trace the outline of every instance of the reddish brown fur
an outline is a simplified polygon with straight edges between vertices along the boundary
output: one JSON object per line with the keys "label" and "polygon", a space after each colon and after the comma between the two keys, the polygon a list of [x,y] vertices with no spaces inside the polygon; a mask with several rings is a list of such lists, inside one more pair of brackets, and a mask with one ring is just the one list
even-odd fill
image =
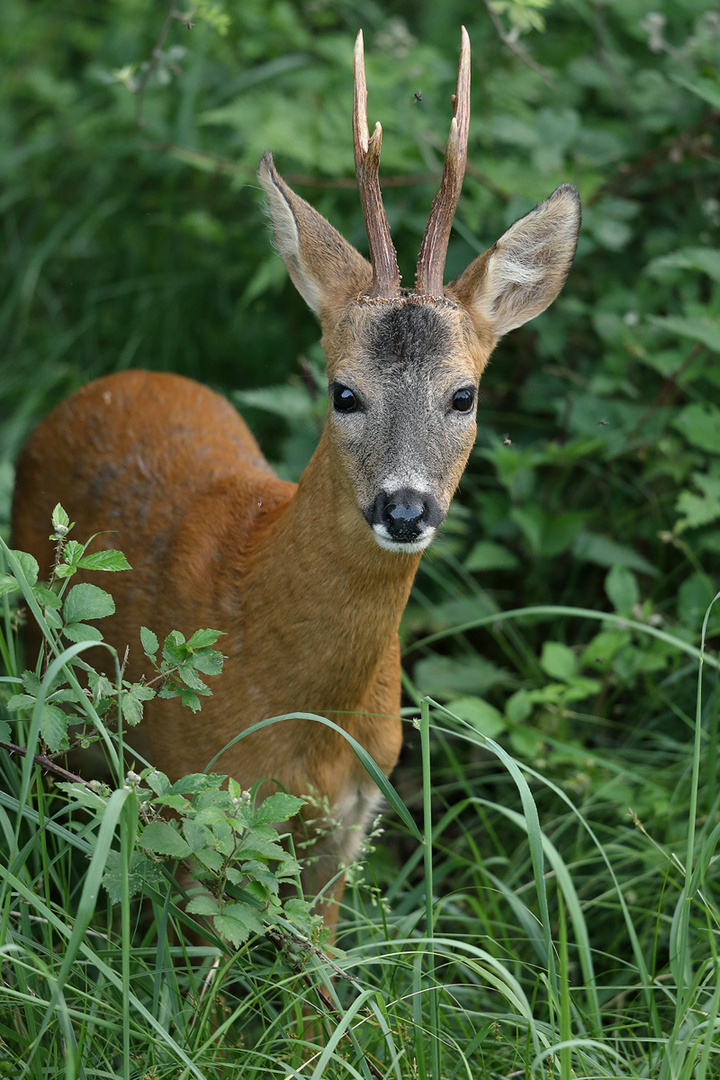
{"label": "reddish brown fur", "polygon": [[[393,769],[401,744],[398,627],[420,556],[446,511],[474,442],[476,412],[454,406],[456,392],[472,395],[498,337],[548,307],[561,288],[573,257],[579,221],[578,194],[566,185],[510,229],[445,290],[445,296],[368,297],[374,270],[317,212],[287,187],[266,154],[258,175],[267,196],[278,248],[298,289],[321,319],[329,379],[350,387],[364,406],[350,415],[330,405],[326,430],[298,486],[276,478],[242,420],[223,398],[181,377],[131,370],[92,383],[56,409],[33,434],[18,465],[14,510],[14,545],[33,553],[48,571],[54,555],[48,539],[52,509],[59,500],[76,523],[79,539],[103,531],[95,546],[122,548],[134,570],[111,581],[118,612],[103,627],[120,654],[130,645],[129,676],[137,680],[145,670],[138,632],[143,624],[162,637],[175,628],[188,635],[202,626],[221,630],[228,661],[198,717],[171,701],[151,701],[136,747],[173,778],[202,769],[231,739],[257,721],[291,711],[315,712],[337,721],[366,748],[386,775]],[[311,805],[293,830],[298,841],[314,818],[323,826],[304,880],[311,895],[331,884],[341,862],[354,856],[376,798],[376,788],[341,735],[308,720],[288,720],[243,739],[222,755],[215,766],[247,787],[265,777],[300,795],[313,793],[330,804],[329,820]],[[405,498],[408,512],[423,498],[428,515],[418,539],[391,533],[372,516],[384,497]],[[331,890],[342,893],[342,878]]]}

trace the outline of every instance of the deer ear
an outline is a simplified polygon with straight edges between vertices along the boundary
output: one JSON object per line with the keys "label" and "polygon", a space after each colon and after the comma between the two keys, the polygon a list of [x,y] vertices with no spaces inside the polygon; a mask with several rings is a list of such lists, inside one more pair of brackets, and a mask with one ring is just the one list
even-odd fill
{"label": "deer ear", "polygon": [[489,326],[496,339],[533,318],[546,309],[558,295],[565,281],[574,257],[580,224],[580,199],[575,187],[567,184],[560,187],[547,199],[509,228],[492,248],[476,259],[446,290]]}
{"label": "deer ear", "polygon": [[309,306],[323,321],[335,319],[350,300],[368,289],[372,280],[372,267],[341,235],[326,219],[292,191],[275,170],[272,155],[268,150],[261,159],[257,176],[266,194],[269,213],[272,221],[276,246],[287,267],[294,284]]}

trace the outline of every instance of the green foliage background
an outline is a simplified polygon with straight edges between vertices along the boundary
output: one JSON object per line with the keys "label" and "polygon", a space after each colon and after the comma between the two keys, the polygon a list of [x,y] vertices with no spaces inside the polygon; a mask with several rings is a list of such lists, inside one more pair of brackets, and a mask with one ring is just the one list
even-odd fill
{"label": "green foliage background", "polygon": [[[689,1035],[685,1072],[660,1048],[660,1032],[684,1032],[686,1014],[705,1024],[704,979],[714,980],[717,920],[712,871],[720,802],[717,780],[717,684],[711,675],[696,718],[697,654],[703,615],[720,586],[720,63],[720,15],[708,0],[393,0],[387,3],[317,0],[200,0],[191,11],[175,3],[3,0],[0,39],[0,530],[8,532],[13,463],[30,428],[56,403],[92,377],[131,366],[177,371],[209,383],[237,401],[283,476],[297,477],[314,446],[325,408],[318,329],[273,252],[254,176],[261,153],[272,148],[279,171],[362,251],[367,245],[352,171],[351,52],[358,26],[365,30],[370,120],[384,123],[382,186],[402,271],[409,282],[442,165],[462,22],[474,47],[469,167],[447,259],[450,278],[561,182],[573,181],[582,193],[584,220],[577,258],[564,292],[548,312],[501,343],[482,383],[478,442],[441,539],[425,557],[403,625],[408,713],[427,693],[469,724],[476,737],[455,742],[436,712],[431,794],[426,772],[426,823],[434,811],[438,933],[478,934],[520,973],[534,1001],[535,919],[565,935],[562,903],[545,910],[526,897],[540,843],[538,824],[528,852],[504,750],[486,751],[485,734],[551,779],[532,785],[553,870],[561,853],[574,878],[561,882],[575,928],[587,917],[602,1015],[590,1032],[616,1017],[634,1064],[625,1075],[699,1076]],[[414,927],[423,886],[414,839],[392,835],[372,865],[398,925]],[[609,867],[616,869],[650,973],[662,989],[648,1025],[634,995],[635,977],[623,968],[630,925],[607,892]],[[701,876],[708,914],[694,915],[683,952],[673,950],[691,872]],[[395,782],[418,815],[418,753],[411,728]],[[465,1044],[491,1061],[497,1030],[490,1019]],[[514,1068],[512,1018],[498,1054],[497,1076]],[[560,790],[595,831],[597,851],[566,807],[558,812]],[[460,1028],[476,1005],[454,988],[459,1007]],[[689,836],[685,885],[674,854]],[[580,936],[569,944],[575,976],[583,955]],[[684,994],[692,966],[700,1007]],[[465,985],[448,960],[439,979]],[[704,854],[692,870],[694,827]],[[678,992],[671,1012],[667,964]],[[708,1040],[720,1006],[715,987]],[[711,652],[720,627],[709,621]]]}
{"label": "green foliage background", "polygon": [[365,4],[271,0],[200,4],[188,15],[177,6],[129,0],[63,5],[6,0],[1,21],[0,144],[2,259],[0,402],[1,515],[7,523],[13,461],[28,430],[49,408],[91,377],[133,365],[182,372],[234,394],[281,473],[297,477],[313,447],[324,409],[317,327],[272,250],[254,175],[259,156],[271,147],[281,173],[363,251],[366,239],[354,184],[350,126],[352,45],[359,24],[365,30],[370,120],[382,119],[385,198],[404,277],[409,281],[442,162],[462,21],[473,45],[473,100],[468,173],[447,260],[450,278],[560,182],[575,182],[583,199],[584,221],[577,259],[564,292],[548,313],[502,342],[483,381],[478,443],[438,549],[425,560],[405,623],[407,674],[417,688],[510,735],[515,749],[536,757],[558,736],[588,750],[632,741],[639,751],[685,724],[694,706],[693,664],[660,638],[577,618],[455,633],[456,628],[501,611],[550,603],[616,613],[696,642],[703,614],[718,586],[720,498],[719,249],[720,18],[704,0],[589,2],[582,0]]}

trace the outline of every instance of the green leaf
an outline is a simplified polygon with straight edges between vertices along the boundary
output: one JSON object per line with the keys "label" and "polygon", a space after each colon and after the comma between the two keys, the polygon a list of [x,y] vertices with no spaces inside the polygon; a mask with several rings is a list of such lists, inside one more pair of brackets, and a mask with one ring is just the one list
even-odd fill
{"label": "green leaf", "polygon": [[215,916],[213,923],[218,933],[237,948],[249,937],[251,933],[262,934],[264,930],[262,921],[256,911],[248,905],[239,902],[224,905],[221,914]]}
{"label": "green leaf", "polygon": [[63,710],[53,704],[44,704],[42,711],[40,725],[40,733],[43,741],[51,752],[67,749],[68,745],[67,733],[68,719]]}
{"label": "green leaf", "polygon": [[224,658],[222,653],[216,650],[207,648],[193,653],[192,662],[194,669],[201,672],[206,675],[213,676],[219,675],[222,671]]}
{"label": "green leaf", "polygon": [[92,584],[82,583],[71,588],[66,597],[63,607],[63,615],[66,622],[71,623],[81,622],[91,619],[99,619],[112,615],[115,611],[115,606],[112,596],[104,590]]}
{"label": "green leaf", "polygon": [[546,641],[543,645],[540,660],[540,667],[553,679],[569,682],[576,676],[578,669],[578,660],[574,652],[567,646],[561,642]]}
{"label": "green leaf", "polygon": [[677,75],[670,75],[674,82],[683,87],[709,104],[715,109],[720,109],[720,84],[716,74],[712,77],[702,76],[697,76],[691,81]]}
{"label": "green leaf", "polygon": [[0,574],[0,598],[10,595],[16,592],[20,592],[20,587],[14,576],[7,574]]}
{"label": "green leaf", "polygon": [[444,701],[459,695],[470,695],[483,696],[490,689],[496,686],[508,686],[513,684],[514,678],[510,673],[500,668],[490,661],[477,655],[458,658],[435,654],[424,658],[416,663],[414,670],[414,680],[423,693]]}
{"label": "green leaf", "polygon": [[153,657],[156,655],[159,649],[159,642],[157,636],[150,630],[143,626],[140,630],[141,644],[146,655]]}
{"label": "green leaf", "polygon": [[582,656],[582,663],[589,667],[594,667],[600,670],[607,670],[611,665],[616,655],[632,641],[631,631],[611,629],[602,631],[593,637],[584,650]]}
{"label": "green leaf", "polygon": [[113,572],[123,571],[132,569],[124,554],[118,550],[105,550],[83,556],[78,563],[79,568],[87,570]]}
{"label": "green leaf", "polygon": [[31,587],[37,583],[39,575],[39,566],[36,559],[28,553],[16,550],[12,552],[19,564],[23,576]]}
{"label": "green leaf", "polygon": [[714,352],[720,352],[720,325],[708,316],[703,318],[687,318],[679,316],[648,316],[648,321],[666,331],[694,341],[698,341]]}
{"label": "green leaf", "polygon": [[54,531],[62,530],[67,531],[70,524],[69,516],[60,503],[57,503],[52,514],[52,527]]}
{"label": "green leaf", "polygon": [[124,718],[129,725],[134,726],[140,723],[143,717],[143,703],[154,698],[156,694],[152,688],[142,683],[136,683],[120,694],[120,702]]}
{"label": "green leaf", "polygon": [[176,630],[169,633],[163,644],[163,657],[166,662],[172,666],[176,666],[186,660],[188,655],[188,648],[183,634]]}
{"label": "green leaf", "polygon": [[62,608],[62,598],[46,586],[41,584],[37,584],[32,587],[33,595],[39,604],[44,607],[49,607],[56,611]]}
{"label": "green leaf", "polygon": [[204,893],[195,897],[188,902],[186,906],[187,913],[209,916],[214,916],[218,914],[219,908],[217,903],[212,896],[207,893]]}
{"label": "green leaf", "polygon": [[684,435],[691,444],[708,453],[715,454],[720,454],[720,409],[715,405],[709,402],[690,404],[684,407],[673,422],[673,426]]}
{"label": "green leaf", "polygon": [[[127,878],[130,898],[142,892],[145,886],[154,886],[160,883],[163,877],[160,867],[152,860],[147,857],[142,850],[135,849],[130,856]],[[111,849],[108,853],[102,883],[108,894],[112,905],[122,900],[124,882],[121,853]]]}
{"label": "green leaf", "polygon": [[163,773],[156,769],[150,769],[144,779],[148,785],[156,795],[164,795],[170,791],[170,782],[167,776]]}
{"label": "green leaf", "polygon": [[616,542],[608,537],[588,532],[581,532],[573,545],[573,552],[577,558],[604,567],[623,566],[639,572],[654,576],[658,576],[658,570],[653,565],[630,546]]}
{"label": "green leaf", "polygon": [[68,540],[63,551],[63,562],[77,569],[80,560],[83,554],[84,548],[82,544],[75,540]]}
{"label": "green leaf", "polygon": [[9,722],[5,720],[0,720],[0,741],[7,742],[11,741],[12,730]]}
{"label": "green leaf", "polygon": [[607,573],[605,581],[605,591],[616,613],[631,616],[633,607],[640,602],[640,590],[635,576],[627,567],[616,565]]}
{"label": "green leaf", "polygon": [[465,561],[465,567],[468,571],[475,572],[498,569],[503,570],[515,569],[519,564],[517,557],[505,547],[492,541],[479,541],[474,545]]}
{"label": "green leaf", "polygon": [[190,648],[195,649],[206,648],[215,644],[219,637],[222,636],[222,632],[210,629],[199,629],[193,633],[187,644]]}
{"label": "green leaf", "polygon": [[191,852],[190,847],[174,825],[169,822],[155,821],[146,826],[141,835],[140,842],[142,847],[158,854],[165,855],[180,859],[187,857]]}
{"label": "green leaf", "polygon": [[508,727],[505,717],[492,705],[479,697],[465,696],[450,701],[447,705],[448,710],[472,725],[478,732],[487,737],[495,739]]}
{"label": "green leaf", "polygon": [[282,792],[277,792],[267,797],[259,806],[253,816],[253,823],[257,825],[262,824],[275,824],[287,821],[298,813],[304,804],[304,800],[295,796]]}
{"label": "green leaf", "polygon": [[705,247],[688,247],[653,260],[646,268],[646,273],[651,276],[659,276],[664,271],[670,269],[693,270],[703,272],[716,281],[720,283],[720,249]]}
{"label": "green leaf", "polygon": [[96,627],[78,622],[66,624],[62,631],[69,640],[74,642],[95,641],[100,642],[103,638],[101,631]]}
{"label": "green leaf", "polygon": [[676,502],[676,508],[682,517],[679,523],[679,528],[697,528],[717,520],[720,516],[720,478],[709,474],[693,473],[692,480],[701,491],[701,496],[689,490],[682,490]]}

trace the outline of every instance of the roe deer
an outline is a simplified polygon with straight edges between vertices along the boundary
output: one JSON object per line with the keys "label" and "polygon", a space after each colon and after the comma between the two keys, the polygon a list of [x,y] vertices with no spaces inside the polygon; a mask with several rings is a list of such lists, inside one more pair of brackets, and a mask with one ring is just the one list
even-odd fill
{"label": "roe deer", "polygon": [[[144,660],[135,644],[141,624],[160,634],[209,627],[222,630],[226,667],[197,718],[174,701],[151,701],[143,725],[148,757],[174,778],[203,768],[234,736],[260,719],[302,710],[329,716],[359,741],[388,775],[396,763],[401,743],[398,627],[421,555],[441,525],[474,443],[478,381],[499,337],[542,312],[558,296],[574,256],[580,217],[578,192],[566,184],[509,229],[450,285],[442,285],[446,251],[465,169],[469,118],[470,49],[463,27],[456,93],[442,180],[422,241],[414,291],[402,289],[378,177],[382,129],[368,133],[362,33],[355,47],[353,127],[356,171],[369,245],[370,263],[280,178],[268,151],[257,172],[266,195],[277,247],[299,292],[320,319],[330,395],[327,423],[316,451],[297,485],[276,478],[242,419],[222,397],[185,378],[136,370],[110,375],[86,386],[55,410],[32,435],[19,463],[14,508],[14,543],[50,566],[53,553],[47,537],[52,508],[60,500],[84,536],[107,529],[96,544],[123,549],[134,569],[113,583],[117,609],[106,637],[121,651],[131,642],[129,675],[139,678]],[[337,866],[356,854],[364,827],[378,800],[375,787],[344,738],[313,721],[292,719],[243,739],[221,757],[217,766],[246,786],[268,777],[299,796],[312,792],[327,799],[331,824],[324,829],[314,806],[293,827],[299,839],[308,829],[319,837],[303,882],[311,896],[324,889],[337,901],[344,887]],[[325,915],[330,923],[336,918],[336,902]]]}

